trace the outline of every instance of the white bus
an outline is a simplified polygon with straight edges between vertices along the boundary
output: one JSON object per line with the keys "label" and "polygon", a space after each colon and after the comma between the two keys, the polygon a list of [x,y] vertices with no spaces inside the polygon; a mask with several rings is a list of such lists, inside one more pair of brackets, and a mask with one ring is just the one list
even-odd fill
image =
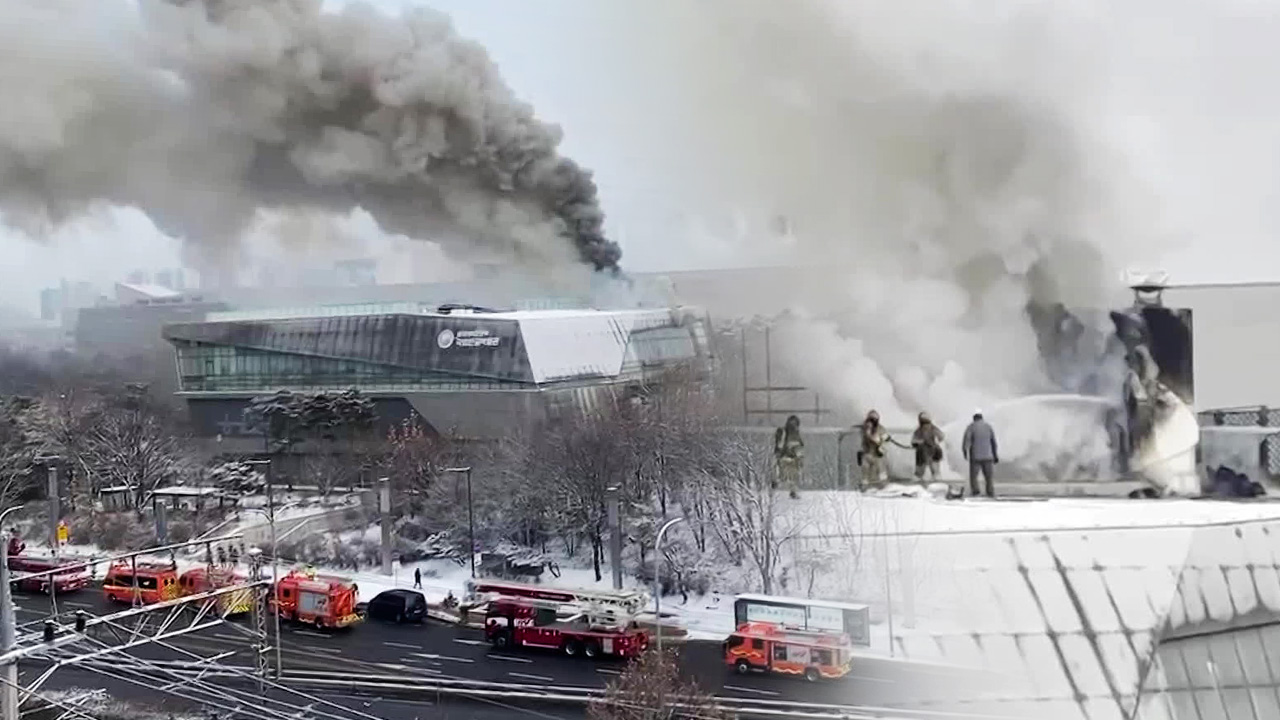
{"label": "white bus", "polygon": [[735,628],[749,622],[771,623],[784,628],[806,631],[819,631],[845,633],[855,645],[870,646],[869,607],[864,605],[800,598],[751,594],[744,594],[736,597],[734,605]]}

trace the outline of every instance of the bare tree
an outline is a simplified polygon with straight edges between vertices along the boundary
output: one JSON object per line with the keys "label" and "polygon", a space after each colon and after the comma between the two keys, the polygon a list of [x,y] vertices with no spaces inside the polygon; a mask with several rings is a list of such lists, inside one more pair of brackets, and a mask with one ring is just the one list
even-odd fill
{"label": "bare tree", "polygon": [[406,420],[389,429],[381,453],[381,464],[394,480],[394,485],[399,491],[409,495],[409,500],[425,497],[437,481],[443,469],[460,464],[462,453],[458,443],[450,438],[442,436],[414,420]]}
{"label": "bare tree", "polygon": [[727,720],[733,716],[717,705],[714,698],[681,673],[673,651],[667,651],[660,655],[656,650],[650,650],[633,662],[613,681],[607,686],[604,696],[589,705],[587,713],[588,720],[668,720],[674,718],[695,718],[699,720]]}
{"label": "bare tree", "polygon": [[315,484],[322,496],[328,497],[334,488],[351,484],[354,469],[350,460],[339,455],[331,453],[316,453],[305,457],[302,464],[305,484]]}
{"label": "bare tree", "polygon": [[178,436],[172,431],[176,421],[148,399],[145,386],[129,385],[120,393],[104,399],[94,414],[92,428],[84,443],[83,458],[91,473],[105,485],[125,486],[132,489],[134,508],[140,511],[146,498],[157,488],[178,479],[191,470],[190,457],[184,452]]}
{"label": "bare tree", "polygon": [[802,514],[793,510],[794,503],[772,487],[773,476],[770,451],[749,437],[733,436],[726,439],[715,466],[707,471],[700,488],[716,518],[710,525],[732,558],[749,560],[756,569],[763,593],[771,593],[782,572],[781,560],[783,547],[803,531],[806,523]]}
{"label": "bare tree", "polygon": [[552,513],[550,519],[571,550],[580,538],[589,542],[596,581],[601,580],[607,517],[608,488],[619,487],[624,509],[642,506],[652,490],[635,471],[636,467],[634,419],[624,408],[607,408],[595,413],[569,415],[540,430],[528,439],[522,459],[528,478],[541,486],[551,501]]}
{"label": "bare tree", "polygon": [[40,442],[42,453],[61,456],[68,470],[66,481],[73,503],[80,497],[96,499],[101,489],[100,478],[92,471],[88,446],[101,402],[100,396],[94,391],[69,388],[62,391],[48,393],[42,397],[29,416],[29,426]]}
{"label": "bare tree", "polygon": [[6,507],[31,490],[33,485],[32,467],[40,446],[38,438],[31,430],[30,420],[35,404],[29,398],[19,397],[0,398],[0,507]]}

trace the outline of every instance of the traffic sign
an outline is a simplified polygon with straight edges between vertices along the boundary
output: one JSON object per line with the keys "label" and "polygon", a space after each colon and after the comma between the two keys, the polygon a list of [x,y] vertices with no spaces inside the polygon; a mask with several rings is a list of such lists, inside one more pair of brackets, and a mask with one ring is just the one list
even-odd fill
{"label": "traffic sign", "polygon": [[66,544],[69,539],[69,528],[65,522],[59,522],[57,529],[57,539],[60,544]]}

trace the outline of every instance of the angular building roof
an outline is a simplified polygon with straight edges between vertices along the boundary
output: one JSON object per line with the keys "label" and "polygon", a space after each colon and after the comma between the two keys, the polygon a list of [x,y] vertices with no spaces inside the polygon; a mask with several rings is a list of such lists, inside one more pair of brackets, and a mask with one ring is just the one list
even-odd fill
{"label": "angular building roof", "polygon": [[664,309],[626,310],[544,310],[489,312],[453,309],[447,312],[420,304],[402,303],[391,306],[367,305],[322,309],[214,313],[204,322],[167,325],[163,337],[174,343],[193,343],[373,364],[404,369],[531,385],[576,380],[619,377],[629,367],[696,358],[699,354],[691,330],[682,324],[679,311]]}

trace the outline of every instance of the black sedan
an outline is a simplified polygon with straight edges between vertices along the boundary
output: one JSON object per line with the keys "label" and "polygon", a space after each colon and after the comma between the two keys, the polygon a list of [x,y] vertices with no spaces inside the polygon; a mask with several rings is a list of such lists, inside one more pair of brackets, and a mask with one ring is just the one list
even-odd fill
{"label": "black sedan", "polygon": [[367,618],[400,623],[410,622],[421,623],[427,618],[427,603],[422,593],[405,589],[391,589],[378,594],[365,606],[364,611]]}

